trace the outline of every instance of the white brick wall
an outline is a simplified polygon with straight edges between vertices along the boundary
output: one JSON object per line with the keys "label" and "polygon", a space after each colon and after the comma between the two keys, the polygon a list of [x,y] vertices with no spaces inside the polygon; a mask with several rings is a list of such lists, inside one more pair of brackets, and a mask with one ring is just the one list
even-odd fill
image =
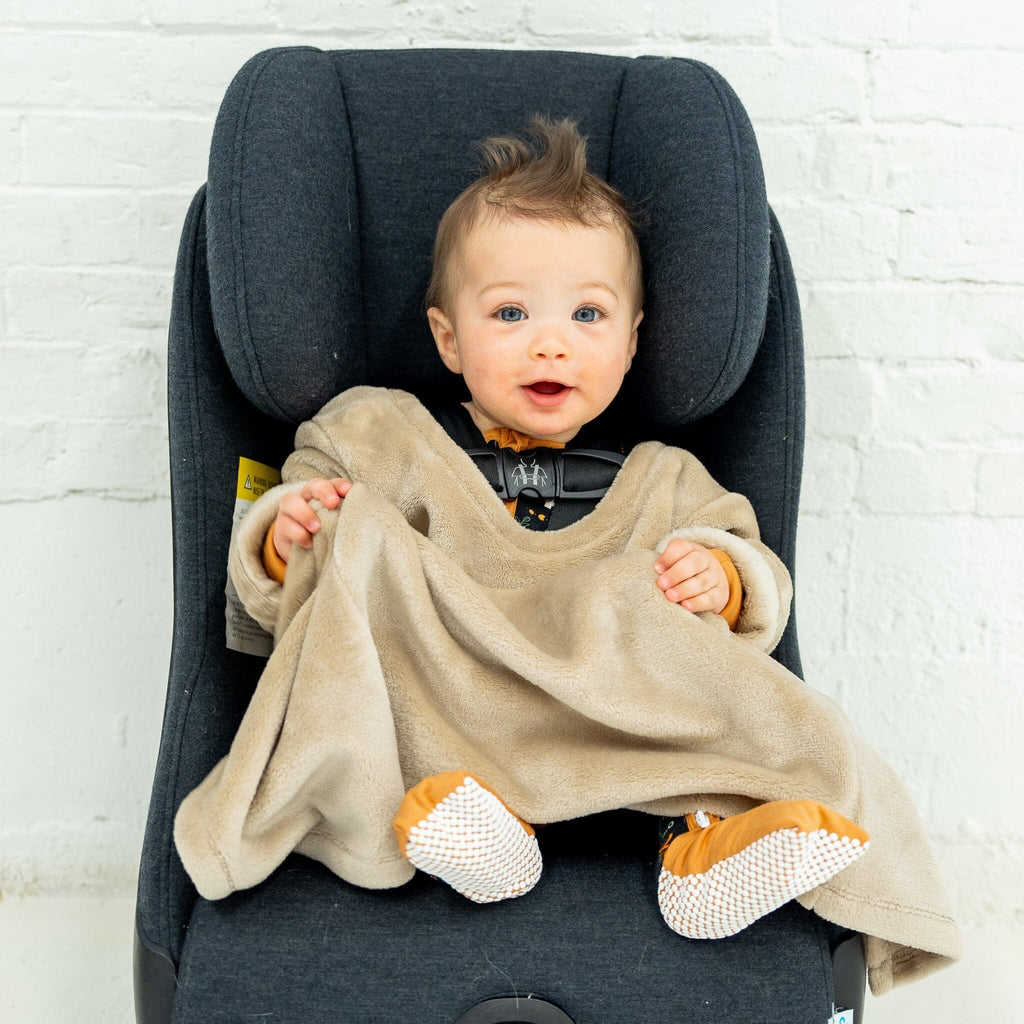
{"label": "white brick wall", "polygon": [[637,4],[543,0],[0,0],[0,528],[8,543],[0,739],[6,784],[0,791],[0,889],[6,892],[131,891],[157,736],[167,658],[170,602],[163,353],[177,235],[190,196],[203,179],[213,115],[233,72],[258,49],[295,41],[323,46],[491,45],[690,55],[719,67],[744,99],[760,136],[771,198],[790,242],[804,303],[808,362],[809,432],[797,586],[808,679],[840,697],[859,726],[903,771],[934,834],[965,922],[1024,930],[1021,727],[1024,723],[1024,564],[1024,402],[1024,221],[1022,217],[1024,14],[1009,0],[869,0],[853,5],[832,0],[646,0]]}

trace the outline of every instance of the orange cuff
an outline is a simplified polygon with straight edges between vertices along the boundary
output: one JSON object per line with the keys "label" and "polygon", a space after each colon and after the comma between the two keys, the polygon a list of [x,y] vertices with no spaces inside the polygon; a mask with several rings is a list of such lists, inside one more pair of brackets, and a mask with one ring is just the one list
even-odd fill
{"label": "orange cuff", "polygon": [[274,544],[275,524],[271,524],[263,544],[262,557],[264,568],[268,576],[280,584],[284,582],[288,564],[279,556]]}
{"label": "orange cuff", "polygon": [[726,606],[720,613],[729,626],[730,630],[735,631],[739,618],[743,600],[743,587],[737,570],[730,556],[722,550],[710,549],[710,553],[718,560],[725,572],[729,585],[729,598]]}

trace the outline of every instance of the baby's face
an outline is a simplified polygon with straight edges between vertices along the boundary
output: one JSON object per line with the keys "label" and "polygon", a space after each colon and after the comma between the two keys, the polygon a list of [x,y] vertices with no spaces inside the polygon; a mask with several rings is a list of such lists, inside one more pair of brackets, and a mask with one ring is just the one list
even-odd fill
{"label": "baby's face", "polygon": [[433,308],[427,313],[441,357],[450,370],[463,375],[472,398],[469,408],[478,428],[509,427],[539,439],[567,441],[608,406],[620,388],[636,349],[637,327],[643,314],[636,312],[626,245],[618,229],[520,219],[506,220],[486,218],[463,239],[450,269],[455,285],[449,313]]}

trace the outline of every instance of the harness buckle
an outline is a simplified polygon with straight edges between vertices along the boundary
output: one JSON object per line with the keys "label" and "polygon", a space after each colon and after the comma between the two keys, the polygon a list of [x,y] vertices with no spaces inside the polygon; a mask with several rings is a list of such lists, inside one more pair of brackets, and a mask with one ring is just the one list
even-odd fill
{"label": "harness buckle", "polygon": [[[591,449],[562,449],[538,448],[515,452],[508,448],[488,447],[468,450],[467,454],[473,458],[500,498],[507,501],[524,494],[543,501],[555,499],[596,500],[604,496],[626,457],[616,452]],[[570,488],[567,484],[567,477],[586,486]]]}

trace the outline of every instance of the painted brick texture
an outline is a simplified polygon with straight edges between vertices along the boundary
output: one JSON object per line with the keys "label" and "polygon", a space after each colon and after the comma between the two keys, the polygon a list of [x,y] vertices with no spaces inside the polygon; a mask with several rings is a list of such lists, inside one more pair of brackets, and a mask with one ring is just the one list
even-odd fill
{"label": "painted brick texture", "polygon": [[789,242],[802,293],[808,362],[808,436],[797,589],[807,678],[839,699],[862,730],[902,772],[932,830],[965,922],[1023,928],[1024,815],[1017,780],[1024,776],[1024,642],[1024,263],[1023,172],[1024,16],[1010,2],[778,0],[653,3],[457,0],[0,0],[0,525],[13,548],[2,600],[5,626],[0,727],[5,776],[24,780],[0,791],[0,891],[131,892],[160,722],[170,629],[170,549],[164,389],[164,348],[177,237],[189,199],[203,179],[213,116],[232,74],[255,51],[289,42],[331,47],[480,45],[668,54],[703,59],[725,73],[751,112],[762,146],[770,195]]}

